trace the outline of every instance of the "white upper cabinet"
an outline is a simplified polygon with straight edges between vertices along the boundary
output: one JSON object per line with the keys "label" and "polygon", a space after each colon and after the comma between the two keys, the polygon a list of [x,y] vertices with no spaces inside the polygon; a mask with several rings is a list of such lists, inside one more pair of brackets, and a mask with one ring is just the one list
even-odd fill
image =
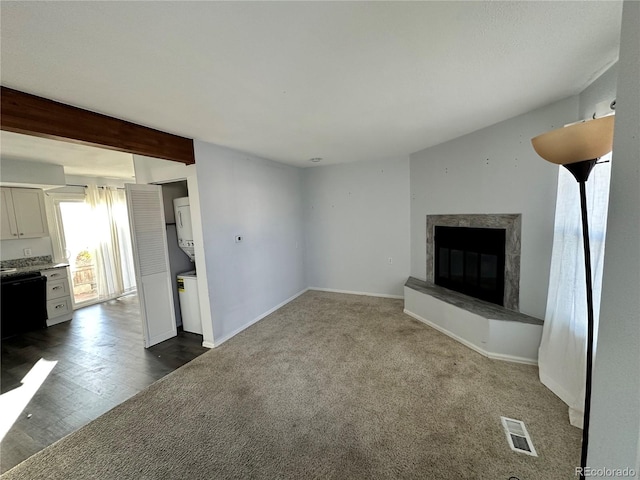
{"label": "white upper cabinet", "polygon": [[43,191],[38,189],[12,188],[3,187],[1,199],[1,239],[34,238],[48,236],[47,220],[44,203],[44,196]]}
{"label": "white upper cabinet", "polygon": [[1,188],[0,218],[1,222],[0,229],[1,234],[0,239],[14,239],[18,238],[18,233],[14,210],[12,197],[10,188]]}

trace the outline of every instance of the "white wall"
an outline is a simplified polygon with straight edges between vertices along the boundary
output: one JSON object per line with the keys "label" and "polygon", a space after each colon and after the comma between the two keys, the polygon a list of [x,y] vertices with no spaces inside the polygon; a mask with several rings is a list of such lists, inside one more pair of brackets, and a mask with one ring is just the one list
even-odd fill
{"label": "white wall", "polygon": [[133,155],[133,159],[135,175],[135,182],[144,184],[163,183],[186,179],[190,176],[196,175],[196,169],[195,165],[187,165],[183,163],[149,157],[141,155]]}
{"label": "white wall", "polygon": [[[640,213],[640,28],[640,1],[625,1],[623,8],[615,132],[603,283],[597,353],[595,360],[588,466],[598,468],[640,468]],[[636,479],[640,475],[636,469]]]}
{"label": "white wall", "polygon": [[552,245],[558,167],[546,162],[535,153],[529,141],[532,137],[576,120],[578,113],[578,97],[574,96],[539,109],[430,148],[412,154],[410,158],[411,224],[411,275],[426,280],[426,214],[461,214],[522,213],[520,300],[520,311],[542,319],[545,313]]}
{"label": "white wall", "polygon": [[0,260],[7,260],[23,258],[27,258],[24,254],[23,249],[28,248],[32,249],[32,254],[28,257],[38,256],[53,255],[52,250],[52,246],[50,237],[46,237],[26,239],[6,240],[2,240],[0,244]]}
{"label": "white wall", "polygon": [[[65,175],[66,184],[70,186],[52,190],[56,192],[72,191],[68,189],[81,188],[83,187],[77,187],[78,184],[82,186],[86,185],[109,186],[119,188],[124,188],[125,183],[132,183],[134,179],[128,179],[105,177],[101,177],[78,175]],[[76,185],[76,187],[71,186],[73,185]]]}
{"label": "white wall", "polygon": [[303,172],[303,179],[307,284],[312,288],[321,288],[389,295],[403,296],[403,286],[409,274],[409,160],[405,157],[391,160],[371,162],[359,162],[330,166],[306,168]]}
{"label": "white wall", "polygon": [[[306,288],[304,278],[301,173],[300,169],[267,160],[197,140],[194,145],[199,183],[203,236],[206,248],[206,269],[216,345],[248,326],[266,313]],[[242,243],[235,243],[235,235],[243,235]],[[194,195],[190,184],[189,193]]]}
{"label": "white wall", "polygon": [[[584,90],[579,96],[579,119],[590,119],[596,111],[596,107],[598,103],[605,101],[609,104],[616,98],[616,88],[618,73],[618,63],[613,65]],[[597,116],[601,116],[599,111]]]}
{"label": "white wall", "polygon": [[64,168],[60,165],[56,165],[47,163],[27,161],[25,160],[2,157],[0,163],[0,172],[3,185],[22,186],[32,186],[33,188],[52,185],[65,186],[65,179]]}

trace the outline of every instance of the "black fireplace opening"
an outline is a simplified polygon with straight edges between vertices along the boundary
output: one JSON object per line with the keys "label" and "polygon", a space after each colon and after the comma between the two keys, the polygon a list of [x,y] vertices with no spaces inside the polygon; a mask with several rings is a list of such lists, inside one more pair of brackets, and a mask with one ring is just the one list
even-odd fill
{"label": "black fireplace opening", "polygon": [[506,230],[495,228],[479,228],[435,226],[434,247],[435,247],[434,280],[436,284],[455,291],[499,305],[504,307],[504,286],[505,246]]}

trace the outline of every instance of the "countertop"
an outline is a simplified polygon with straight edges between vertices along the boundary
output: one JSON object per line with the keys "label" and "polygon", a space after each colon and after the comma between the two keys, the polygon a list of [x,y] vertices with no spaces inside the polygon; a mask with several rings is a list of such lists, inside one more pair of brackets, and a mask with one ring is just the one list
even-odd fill
{"label": "countertop", "polygon": [[0,272],[0,278],[5,278],[22,274],[41,271],[58,268],[64,268],[70,265],[67,263],[45,263],[41,264],[30,265],[21,267],[15,267],[15,270],[3,272]]}

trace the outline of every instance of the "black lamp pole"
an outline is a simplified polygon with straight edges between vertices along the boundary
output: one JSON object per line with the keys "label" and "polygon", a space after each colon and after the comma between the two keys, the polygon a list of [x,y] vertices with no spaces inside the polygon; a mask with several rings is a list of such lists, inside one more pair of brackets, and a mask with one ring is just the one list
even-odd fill
{"label": "black lamp pole", "polygon": [[591,171],[596,164],[597,159],[593,159],[564,165],[573,175],[579,183],[580,193],[585,270],[586,282],[587,306],[587,321],[588,333],[587,344],[586,377],[584,408],[580,479],[584,480],[587,461],[589,428],[592,379],[592,369],[594,326],[593,297],[592,288],[591,261],[587,209],[586,189],[585,185]]}

